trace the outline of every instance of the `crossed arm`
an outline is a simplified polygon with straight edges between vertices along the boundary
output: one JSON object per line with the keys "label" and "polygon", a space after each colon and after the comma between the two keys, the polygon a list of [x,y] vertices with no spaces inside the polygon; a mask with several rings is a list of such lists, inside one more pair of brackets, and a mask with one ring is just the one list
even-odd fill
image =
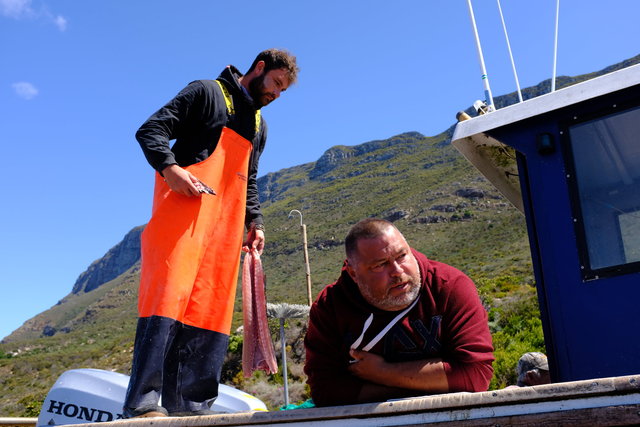
{"label": "crossed arm", "polygon": [[392,363],[386,362],[383,357],[366,351],[351,350],[350,355],[355,361],[348,368],[352,374],[366,381],[359,392],[358,401],[367,401],[384,400],[412,394],[408,390],[429,393],[444,393],[450,391],[442,360],[438,358]]}

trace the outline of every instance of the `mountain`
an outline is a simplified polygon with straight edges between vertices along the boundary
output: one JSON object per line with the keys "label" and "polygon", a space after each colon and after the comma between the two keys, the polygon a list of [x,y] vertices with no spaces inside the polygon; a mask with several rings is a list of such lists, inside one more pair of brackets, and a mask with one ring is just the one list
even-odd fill
{"label": "mountain", "polygon": [[[474,279],[489,315],[497,354],[495,386],[503,385],[513,374],[513,367],[523,348],[544,350],[536,302],[526,228],[524,218],[450,145],[453,126],[438,135],[426,136],[412,132],[352,146],[336,146],[329,149],[316,161],[263,175],[258,181],[268,238],[263,261],[268,279],[267,298],[269,302],[307,303],[306,283],[299,217],[289,218],[290,210],[300,210],[307,228],[313,295],[337,278],[343,258],[343,239],[350,226],[362,218],[375,216],[393,221],[414,247],[432,258],[458,267]],[[0,388],[5,391],[0,398],[0,414],[33,416],[47,391],[62,372],[70,368],[89,367],[129,373],[136,318],[137,285],[139,280],[140,235],[143,225],[127,233],[122,241],[93,263],[80,275],[68,294],[53,307],[29,320],[0,343]],[[246,381],[238,374],[241,337],[233,334],[222,380],[258,395],[272,407],[280,405],[279,376],[258,376]],[[305,399],[304,376],[301,369],[304,353],[300,338],[305,332],[305,322],[301,320],[288,324],[287,341],[291,348],[290,379],[295,397]],[[577,77],[559,77],[558,88],[640,61],[639,56],[599,72]],[[496,105],[503,106],[518,100],[514,93],[495,98]],[[526,97],[543,92],[548,85],[543,82],[535,87],[523,89]],[[242,323],[241,305],[237,301],[234,316],[234,328]]]}
{"label": "mountain", "polygon": [[81,292],[89,292],[114,279],[129,269],[140,260],[140,235],[145,226],[138,226],[127,233],[121,242],[108,251],[104,256],[90,265],[88,269],[79,276],[72,289],[72,294],[77,294]]}

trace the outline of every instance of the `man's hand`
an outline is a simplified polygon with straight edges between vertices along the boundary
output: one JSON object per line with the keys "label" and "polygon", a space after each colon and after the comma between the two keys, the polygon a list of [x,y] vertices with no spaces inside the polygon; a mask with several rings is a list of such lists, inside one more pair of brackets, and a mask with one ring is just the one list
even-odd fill
{"label": "man's hand", "polygon": [[373,383],[391,387],[440,393],[449,391],[448,381],[444,370],[444,366],[441,359],[425,359],[412,361],[391,363],[387,362],[380,356],[369,352],[351,349],[350,354],[355,361],[347,368],[353,375]]}
{"label": "man's hand", "polygon": [[348,368],[351,373],[360,378],[375,383],[384,384],[384,374],[387,362],[380,356],[369,352],[352,349],[349,355],[354,359]]}
{"label": "man's hand", "polygon": [[167,184],[171,190],[179,194],[190,197],[193,196],[199,197],[201,194],[194,184],[199,180],[188,171],[175,164],[172,164],[161,171]]}
{"label": "man's hand", "polygon": [[261,256],[264,248],[265,240],[265,235],[263,230],[259,230],[252,226],[249,230],[245,241],[242,248],[243,252],[248,252],[254,249],[256,249]]}

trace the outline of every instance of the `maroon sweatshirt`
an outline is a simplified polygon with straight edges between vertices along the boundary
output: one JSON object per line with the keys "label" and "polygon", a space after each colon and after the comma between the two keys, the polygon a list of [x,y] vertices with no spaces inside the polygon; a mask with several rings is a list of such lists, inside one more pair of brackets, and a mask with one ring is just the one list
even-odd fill
{"label": "maroon sweatshirt", "polygon": [[[417,304],[400,320],[389,331],[369,352],[383,356],[388,363],[433,358],[442,358],[450,392],[487,390],[492,374],[493,349],[486,312],[480,301],[474,283],[462,272],[448,265],[427,259],[422,253],[412,250],[418,262],[423,285]],[[360,349],[372,340],[399,312],[384,311],[371,306],[364,299],[344,267],[341,276],[336,282],[325,287],[311,307],[308,332],[305,338],[306,356],[305,371],[313,400],[317,406],[341,405],[359,403],[357,397],[365,381],[348,372],[350,346],[361,334],[366,320],[373,312],[374,318],[364,337]],[[407,395],[425,395],[421,391],[408,390]]]}

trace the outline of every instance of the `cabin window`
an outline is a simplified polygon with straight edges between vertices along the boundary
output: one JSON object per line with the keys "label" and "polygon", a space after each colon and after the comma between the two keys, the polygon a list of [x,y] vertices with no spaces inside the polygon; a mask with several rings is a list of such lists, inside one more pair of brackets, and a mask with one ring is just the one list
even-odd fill
{"label": "cabin window", "polygon": [[622,214],[618,216],[623,243],[626,262],[640,262],[640,211]]}
{"label": "cabin window", "polygon": [[640,270],[640,106],[598,118],[569,126],[570,148],[572,153],[577,195],[574,199],[578,203],[576,218],[581,244],[583,279],[593,279],[612,273],[616,274],[631,270]]}

